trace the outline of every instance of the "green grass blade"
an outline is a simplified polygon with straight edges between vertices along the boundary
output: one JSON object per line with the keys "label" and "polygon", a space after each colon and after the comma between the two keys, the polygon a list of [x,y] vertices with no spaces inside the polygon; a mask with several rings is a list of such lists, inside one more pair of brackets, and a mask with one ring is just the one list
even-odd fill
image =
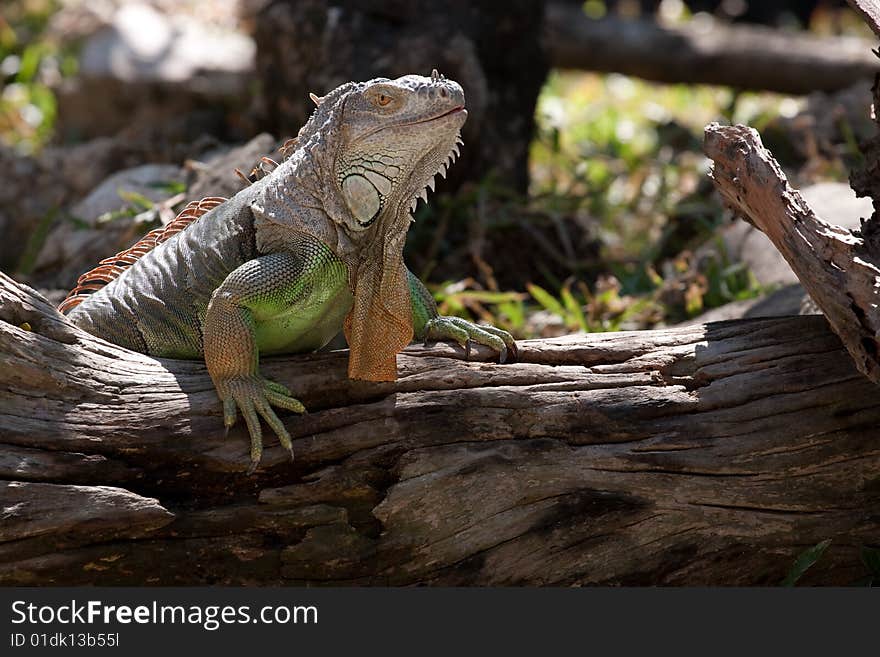
{"label": "green grass blade", "polygon": [[798,556],[781,585],[784,586],[794,586],[796,583],[822,556],[831,543],[831,539],[827,539],[812,547],[808,548]]}

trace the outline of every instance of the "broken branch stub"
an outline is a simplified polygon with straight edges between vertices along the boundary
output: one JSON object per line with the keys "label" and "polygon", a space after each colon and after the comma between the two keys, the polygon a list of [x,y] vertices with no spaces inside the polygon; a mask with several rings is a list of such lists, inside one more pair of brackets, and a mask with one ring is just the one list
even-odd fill
{"label": "broken branch stub", "polygon": [[714,122],[705,129],[704,151],[714,162],[710,175],[724,200],[731,208],[766,234],[786,260],[812,298],[822,311],[852,357],[858,369],[877,384],[880,380],[880,257],[860,236],[840,227],[823,222],[789,183],[779,164],[763,145],[758,132],[747,126],[722,126]]}

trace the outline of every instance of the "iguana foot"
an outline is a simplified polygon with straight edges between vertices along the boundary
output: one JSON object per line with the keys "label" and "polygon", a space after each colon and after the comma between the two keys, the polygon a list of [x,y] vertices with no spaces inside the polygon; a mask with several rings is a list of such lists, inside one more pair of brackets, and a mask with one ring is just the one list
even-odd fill
{"label": "iguana foot", "polygon": [[499,363],[505,363],[508,359],[515,360],[517,356],[517,348],[515,340],[510,333],[492,326],[475,324],[461,318],[449,316],[440,316],[429,320],[425,325],[424,333],[426,345],[432,341],[449,339],[455,341],[465,349],[466,359],[470,354],[470,343],[474,342],[495,349],[499,354]]}
{"label": "iguana foot", "polygon": [[291,396],[291,391],[283,385],[271,381],[259,375],[244,375],[215,383],[218,394],[223,404],[224,424],[227,430],[235,424],[237,417],[237,409],[241,410],[251,438],[251,463],[247,474],[252,474],[259,465],[263,449],[260,419],[261,416],[277,435],[281,445],[289,451],[292,459],[293,453],[291,437],[270,405],[305,414],[305,409],[301,402]]}

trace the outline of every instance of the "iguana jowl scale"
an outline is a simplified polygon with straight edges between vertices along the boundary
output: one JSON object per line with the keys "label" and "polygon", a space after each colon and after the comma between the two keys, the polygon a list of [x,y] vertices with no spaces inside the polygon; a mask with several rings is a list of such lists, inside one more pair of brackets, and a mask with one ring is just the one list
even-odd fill
{"label": "iguana jowl scale", "polygon": [[[502,362],[516,347],[510,334],[490,326],[477,326],[459,318],[439,316],[431,295],[403,264],[402,249],[415,205],[458,154],[459,132],[467,116],[462,87],[434,72],[430,77],[414,76],[344,84],[322,98],[313,97],[318,107],[301,131],[288,158],[271,173],[224,202],[212,198],[201,208],[193,204],[173,223],[121,255],[102,261],[101,275],[80,277],[81,284],[61,306],[78,327],[114,343],[152,356],[204,359],[223,405],[225,426],[233,425],[240,408],[251,437],[251,469],[258,465],[262,452],[261,416],[277,434],[282,445],[292,452],[291,438],[271,406],[303,413],[304,407],[286,388],[259,375],[259,354],[311,352],[326,345],[343,327],[350,347],[349,377],[373,381],[396,380],[396,354],[414,338],[452,339],[465,346],[469,340],[496,348]],[[102,287],[89,281],[111,279]]]}

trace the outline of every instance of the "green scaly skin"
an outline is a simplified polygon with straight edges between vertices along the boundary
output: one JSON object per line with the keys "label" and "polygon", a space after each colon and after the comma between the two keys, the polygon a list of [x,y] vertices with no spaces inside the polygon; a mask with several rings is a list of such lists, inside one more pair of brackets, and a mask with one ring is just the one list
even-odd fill
{"label": "green scaly skin", "polygon": [[434,73],[430,79],[417,76],[344,85],[326,96],[299,135],[300,146],[276,171],[212,210],[138,260],[117,278],[71,310],[68,317],[83,329],[125,347],[159,357],[204,358],[222,404],[225,427],[233,426],[240,410],[251,438],[251,473],[259,464],[263,448],[261,418],[277,435],[282,446],[293,454],[291,437],[272,406],[303,414],[305,409],[286,387],[263,377],[259,371],[259,355],[300,353],[318,350],[339,333],[348,314],[357,308],[357,287],[366,281],[368,294],[384,294],[388,271],[405,271],[414,339],[423,340],[454,340],[468,350],[471,341],[496,349],[501,363],[517,353],[515,342],[506,331],[440,315],[428,290],[402,265],[401,250],[415,201],[455,157],[458,131],[466,115],[462,88]]}

